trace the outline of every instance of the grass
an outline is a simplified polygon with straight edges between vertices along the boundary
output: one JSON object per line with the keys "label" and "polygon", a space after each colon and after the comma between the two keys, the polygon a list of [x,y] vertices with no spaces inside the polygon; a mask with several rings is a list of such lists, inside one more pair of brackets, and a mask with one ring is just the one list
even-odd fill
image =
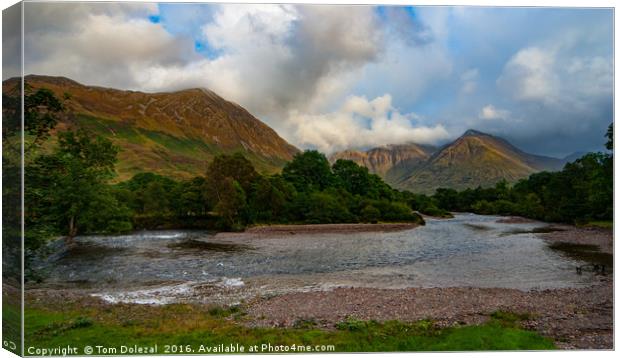
{"label": "grass", "polygon": [[583,225],[585,227],[591,227],[607,229],[613,229],[613,221],[591,221]]}
{"label": "grass", "polygon": [[121,150],[116,168],[119,174],[119,179],[127,179],[139,172],[149,171],[164,175],[185,178],[190,178],[197,175],[203,175],[206,168],[206,163],[219,153],[240,151],[251,161],[260,173],[274,173],[284,166],[285,161],[275,158],[264,157],[251,152],[245,151],[242,147],[223,150],[217,146],[198,137],[194,138],[180,137],[166,133],[137,127],[128,122],[118,121],[81,114],[77,118],[78,126],[87,129],[112,140]]}
{"label": "grass", "polygon": [[293,328],[255,328],[240,324],[246,317],[241,308],[204,307],[176,304],[156,307],[129,305],[99,305],[79,307],[68,305],[57,310],[42,308],[27,308],[26,313],[26,346],[43,347],[76,346],[80,355],[83,351],[83,347],[101,345],[108,347],[119,347],[124,345],[152,346],[158,344],[160,354],[166,345],[176,345],[189,346],[196,354],[201,347],[237,344],[247,347],[268,344],[273,345],[333,346],[335,351],[344,352],[503,350],[542,350],[555,348],[552,341],[533,332],[519,328],[519,322],[524,316],[507,313],[495,313],[486,324],[439,329],[429,320],[410,323],[396,321],[380,322],[349,319],[339,323],[333,329],[319,329],[313,319],[298,320]]}
{"label": "grass", "polygon": [[14,297],[9,297],[5,294],[3,295],[2,310],[2,332],[4,347],[14,353],[18,353],[20,349],[21,345],[21,311],[19,303],[11,303],[8,301],[14,301]]}

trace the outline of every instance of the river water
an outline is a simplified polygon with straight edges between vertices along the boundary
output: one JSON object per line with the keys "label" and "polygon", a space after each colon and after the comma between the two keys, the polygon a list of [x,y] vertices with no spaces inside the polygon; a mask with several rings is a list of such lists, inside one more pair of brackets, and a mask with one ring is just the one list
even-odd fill
{"label": "river water", "polygon": [[383,233],[325,234],[294,234],[269,237],[238,234],[217,235],[196,231],[146,231],[120,236],[78,236],[74,246],[68,250],[60,240],[49,246],[54,253],[37,265],[47,276],[42,286],[88,290],[93,295],[110,302],[129,302],[150,304],[195,301],[231,304],[259,295],[269,295],[293,291],[323,290],[335,287],[368,287],[385,288],[466,286],[514,288],[524,290],[583,286],[594,282],[591,273],[576,274],[574,267],[582,263],[548,247],[533,231],[545,227],[545,223],[498,224],[500,217],[458,213],[454,219],[427,219],[426,226],[404,231]]}

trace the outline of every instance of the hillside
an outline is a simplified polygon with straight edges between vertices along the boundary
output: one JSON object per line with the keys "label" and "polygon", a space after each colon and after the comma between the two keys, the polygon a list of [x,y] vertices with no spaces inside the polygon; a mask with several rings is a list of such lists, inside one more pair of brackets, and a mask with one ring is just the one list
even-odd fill
{"label": "hillside", "polygon": [[560,170],[565,162],[559,159],[535,155],[524,152],[514,146],[504,139],[474,130],[468,130],[461,137],[439,149],[412,144],[375,148],[365,152],[353,151],[346,151],[334,154],[330,159],[348,159],[365,166],[372,172],[381,176],[394,187],[421,193],[432,193],[436,188],[443,187],[458,189],[491,186],[503,179],[512,183],[533,173],[545,170]]}
{"label": "hillside", "polygon": [[491,186],[503,179],[512,183],[533,173],[545,170],[560,170],[564,162],[559,159],[528,154],[515,147],[504,139],[470,129],[460,137],[437,152],[422,165],[418,167],[407,177],[395,184],[399,187],[419,192],[431,192],[440,187],[447,187],[457,189],[462,189],[480,186]]}
{"label": "hillside", "polygon": [[[63,99],[68,112],[58,125],[57,130],[69,128],[85,128],[107,137],[121,148],[117,170],[120,179],[125,179],[138,172],[148,171],[179,178],[186,178],[204,174],[207,163],[217,154],[241,151],[262,172],[276,172],[299,151],[283,139],[273,130],[240,106],[226,100],[209,90],[196,88],[174,92],[148,93],[82,85],[68,78],[28,75],[25,82],[34,89],[46,87]],[[3,86],[14,86],[18,79],[5,80]]]}
{"label": "hillside", "polygon": [[339,159],[344,159],[353,161],[360,165],[367,167],[371,173],[377,174],[385,179],[389,182],[397,182],[419,165],[428,159],[436,149],[435,147],[412,144],[405,144],[401,145],[389,145],[381,147],[373,148],[367,151],[361,151],[349,150],[336,153],[329,157],[332,163]]}

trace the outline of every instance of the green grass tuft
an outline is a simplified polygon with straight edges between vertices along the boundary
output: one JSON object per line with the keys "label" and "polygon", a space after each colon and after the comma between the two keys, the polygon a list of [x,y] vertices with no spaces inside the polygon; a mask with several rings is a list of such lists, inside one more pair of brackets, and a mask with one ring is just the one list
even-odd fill
{"label": "green grass tuft", "polygon": [[237,307],[228,308],[216,307],[203,308],[189,305],[171,305],[160,307],[138,307],[130,305],[115,305],[85,308],[64,308],[60,311],[29,308],[26,312],[26,346],[44,347],[69,345],[79,347],[79,353],[84,346],[104,345],[112,347],[130,344],[145,345],[190,345],[195,348],[201,345],[238,344],[246,346],[268,343],[275,345],[334,345],[335,351],[348,352],[434,351],[495,350],[538,350],[555,348],[552,341],[534,332],[523,330],[514,323],[526,316],[503,312],[495,312],[490,322],[481,325],[446,328],[438,328],[429,320],[407,323],[396,321],[381,322],[360,320],[351,318],[337,324],[336,330],[317,328],[317,322],[311,319],[301,319],[291,328],[271,328],[249,327],[242,324],[242,311]]}

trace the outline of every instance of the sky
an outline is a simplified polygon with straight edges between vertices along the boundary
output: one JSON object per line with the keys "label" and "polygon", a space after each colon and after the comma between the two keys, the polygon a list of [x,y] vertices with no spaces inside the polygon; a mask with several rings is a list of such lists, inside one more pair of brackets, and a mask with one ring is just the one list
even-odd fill
{"label": "sky", "polygon": [[469,128],[501,136],[527,152],[560,157],[579,151],[602,150],[607,126],[613,121],[613,12],[609,9],[550,8],[366,6],[143,3],[25,3],[25,73],[66,76],[84,84],[144,91],[169,91],[203,86],[242,106],[276,130],[282,137],[300,148],[319,149],[327,154],[344,149],[362,149],[389,144],[414,143],[440,145],[456,138]]}

